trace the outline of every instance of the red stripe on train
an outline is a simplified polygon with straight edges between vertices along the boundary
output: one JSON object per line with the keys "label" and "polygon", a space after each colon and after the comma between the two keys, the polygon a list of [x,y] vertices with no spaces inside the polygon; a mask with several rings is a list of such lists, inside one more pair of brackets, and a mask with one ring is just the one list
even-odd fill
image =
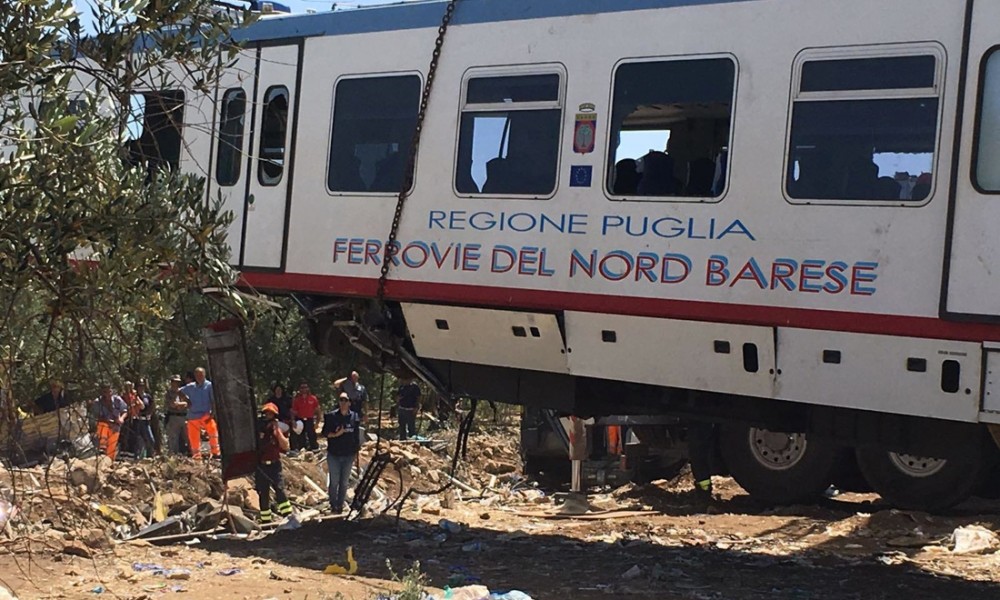
{"label": "red stripe on train", "polygon": [[[386,287],[386,296],[394,300],[432,302],[529,310],[558,311],[562,310],[766,326],[780,326],[797,328],[976,342],[1000,340],[1000,325],[949,321],[936,318],[707,302],[481,286],[390,280]],[[376,279],[287,273],[244,272],[242,283],[261,290],[272,291],[304,292],[332,296],[374,297],[377,287]]]}

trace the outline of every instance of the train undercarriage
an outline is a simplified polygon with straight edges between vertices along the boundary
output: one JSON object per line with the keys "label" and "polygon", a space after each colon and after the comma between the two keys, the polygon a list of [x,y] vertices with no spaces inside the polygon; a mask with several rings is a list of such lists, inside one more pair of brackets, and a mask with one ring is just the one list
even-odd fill
{"label": "train undercarriage", "polygon": [[337,354],[352,346],[368,359],[371,369],[416,375],[444,397],[466,397],[521,405],[589,418],[616,415],[658,415],[672,419],[670,434],[661,437],[684,450],[684,429],[693,422],[713,424],[714,472],[729,474],[754,498],[767,504],[789,504],[813,501],[832,485],[852,491],[875,491],[891,504],[904,509],[942,511],[976,495],[997,496],[996,474],[1000,460],[1000,431],[993,426],[652,385],[532,370],[418,357],[399,304],[388,303],[383,307],[371,300],[295,296],[307,321],[310,338],[318,353]]}

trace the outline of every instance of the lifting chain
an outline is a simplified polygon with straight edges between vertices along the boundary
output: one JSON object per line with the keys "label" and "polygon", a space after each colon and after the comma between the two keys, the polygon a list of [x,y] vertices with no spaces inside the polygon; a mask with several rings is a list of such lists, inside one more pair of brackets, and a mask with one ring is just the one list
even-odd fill
{"label": "lifting chain", "polygon": [[416,160],[424,121],[425,119],[446,34],[453,17],[458,0],[449,0],[446,7],[438,33],[423,90],[413,136],[404,173],[403,182],[398,196],[389,236],[383,249],[383,257],[380,277],[378,281],[377,296],[380,305],[384,305],[387,280],[390,272],[392,258],[405,203],[410,194],[414,178]]}

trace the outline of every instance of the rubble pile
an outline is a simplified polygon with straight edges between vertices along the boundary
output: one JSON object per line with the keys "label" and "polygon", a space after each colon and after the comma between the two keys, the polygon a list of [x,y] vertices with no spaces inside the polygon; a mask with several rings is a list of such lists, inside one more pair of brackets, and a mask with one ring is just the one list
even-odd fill
{"label": "rubble pile", "polygon": [[[207,463],[177,456],[114,462],[102,455],[83,459],[58,459],[44,465],[0,471],[0,525],[9,540],[46,540],[45,547],[80,556],[89,556],[95,551],[110,547],[115,540],[181,538],[212,533],[247,535],[255,531],[254,519],[261,508],[251,476],[223,483],[218,463]],[[395,469],[388,469],[378,483],[374,511],[384,509],[410,487],[416,492],[408,504],[433,510],[428,501],[450,507],[463,493],[465,497],[501,496],[515,502],[539,497],[540,492],[515,488],[522,483],[515,431],[501,430],[476,435],[469,443],[468,462],[462,460],[452,479],[451,468],[456,432],[441,432],[438,438],[405,442],[381,441],[379,452],[388,452]],[[286,492],[300,513],[314,518],[327,501],[325,451],[305,452],[283,459]],[[450,481],[458,491],[436,497],[420,495]],[[374,441],[367,442],[360,453],[360,464],[366,465],[377,449]]]}

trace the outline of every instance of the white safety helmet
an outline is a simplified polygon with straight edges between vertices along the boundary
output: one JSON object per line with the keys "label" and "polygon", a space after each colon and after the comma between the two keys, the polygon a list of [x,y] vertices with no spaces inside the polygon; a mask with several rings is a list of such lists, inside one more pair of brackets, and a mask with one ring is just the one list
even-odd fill
{"label": "white safety helmet", "polygon": [[296,435],[297,435],[301,434],[304,430],[304,425],[303,421],[299,420],[296,420],[294,424],[293,430]]}

